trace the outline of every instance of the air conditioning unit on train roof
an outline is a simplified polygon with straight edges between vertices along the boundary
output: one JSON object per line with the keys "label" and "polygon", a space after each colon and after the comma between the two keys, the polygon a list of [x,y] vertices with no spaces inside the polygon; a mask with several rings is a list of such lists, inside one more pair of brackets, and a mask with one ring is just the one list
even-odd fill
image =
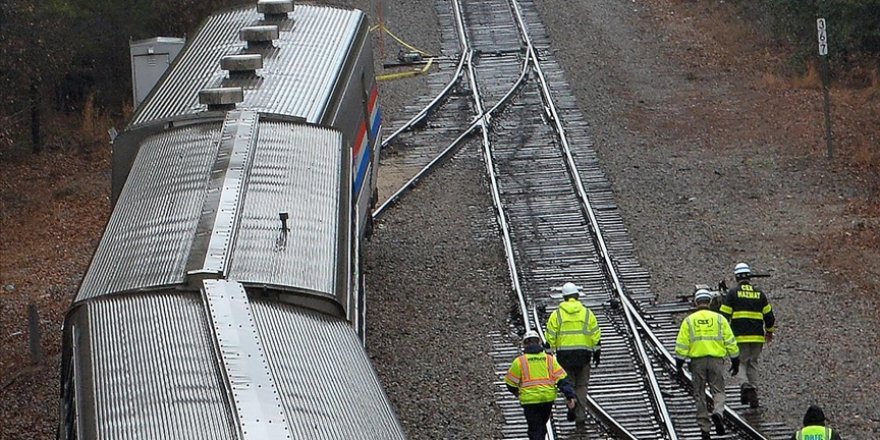
{"label": "air conditioning unit on train roof", "polygon": [[258,0],[257,5],[257,12],[264,14],[266,20],[287,18],[288,14],[294,10],[294,4],[293,0]]}
{"label": "air conditioning unit on train roof", "polygon": [[216,110],[230,110],[235,108],[235,104],[242,102],[244,98],[242,87],[221,87],[219,88],[209,88],[199,91],[199,103],[207,105],[209,111]]}
{"label": "air conditioning unit on train roof", "polygon": [[271,45],[273,41],[279,38],[279,29],[277,25],[260,25],[258,26],[250,26],[242,28],[239,32],[239,39],[248,43],[248,47],[265,47]]}
{"label": "air conditioning unit on train roof", "polygon": [[237,76],[242,76],[255,74],[256,70],[263,68],[263,59],[261,54],[238,54],[234,55],[227,55],[221,58],[220,63],[221,69],[230,72],[230,77]]}

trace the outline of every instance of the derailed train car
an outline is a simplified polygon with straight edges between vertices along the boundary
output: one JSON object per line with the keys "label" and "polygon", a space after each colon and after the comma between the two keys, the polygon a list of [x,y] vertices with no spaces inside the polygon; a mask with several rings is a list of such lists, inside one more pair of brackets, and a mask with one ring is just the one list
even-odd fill
{"label": "derailed train car", "polygon": [[227,10],[208,18],[134,116],[131,125],[115,140],[113,159],[114,210],[64,324],[59,439],[404,439],[404,434],[363,347],[365,303],[359,250],[375,199],[376,173],[381,127],[367,19],[361,11],[330,7],[295,5],[285,0],[262,0],[255,5]]}

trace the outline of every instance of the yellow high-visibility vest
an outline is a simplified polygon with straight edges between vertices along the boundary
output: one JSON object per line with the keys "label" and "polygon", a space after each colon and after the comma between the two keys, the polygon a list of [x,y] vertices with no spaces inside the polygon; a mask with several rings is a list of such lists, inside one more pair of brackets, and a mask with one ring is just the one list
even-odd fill
{"label": "yellow high-visibility vest", "polygon": [[505,378],[505,382],[509,385],[519,389],[519,397],[521,404],[530,404],[552,402],[556,397],[557,382],[567,377],[567,373],[560,365],[553,355],[542,352],[536,353],[527,353],[518,357],[513,361]]}
{"label": "yellow high-visibility vest", "polygon": [[701,309],[688,316],[682,323],[676,341],[676,355],[683,358],[696,358],[709,357],[722,358],[726,356],[738,357],[739,349],[730,326],[726,319],[718,313],[707,309]]}
{"label": "yellow high-visibility vest", "polygon": [[594,351],[601,341],[601,331],[595,314],[576,299],[572,298],[561,303],[558,309],[551,314],[547,323],[547,341],[555,351],[575,350],[585,350]]}
{"label": "yellow high-visibility vest", "polygon": [[817,426],[808,426],[804,428],[797,432],[797,440],[830,440],[832,437],[832,432],[831,428],[819,425]]}

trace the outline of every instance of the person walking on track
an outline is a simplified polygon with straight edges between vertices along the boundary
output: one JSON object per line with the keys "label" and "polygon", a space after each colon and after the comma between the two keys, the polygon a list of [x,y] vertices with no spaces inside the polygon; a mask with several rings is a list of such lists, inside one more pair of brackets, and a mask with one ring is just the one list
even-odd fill
{"label": "person walking on track", "polygon": [[579,403],[574,410],[574,418],[578,427],[585,423],[585,406],[591,370],[591,362],[596,367],[600,364],[601,348],[601,331],[596,317],[593,312],[579,301],[581,288],[573,283],[567,282],[562,287],[563,300],[559,305],[558,309],[549,316],[546,327],[547,342],[568,374],[574,384]]}
{"label": "person walking on track", "polygon": [[735,266],[734,272],[738,286],[729,289],[719,310],[729,321],[735,335],[740,352],[741,363],[746,375],[747,381],[741,385],[741,403],[749,404],[751,408],[759,408],[759,403],[757,389],[759,376],[758,367],[759,358],[762,352],[764,344],[772,341],[775,330],[775,317],[767,295],[759,289],[751,284],[751,269],[747,263],[740,263]]}
{"label": "person walking on track", "polygon": [[[710,440],[710,426],[714,423],[717,435],[722,435],[726,432],[723,420],[723,411],[725,403],[724,358],[730,356],[732,365],[729,371],[735,376],[739,369],[739,351],[734,335],[728,322],[722,315],[709,309],[712,297],[712,293],[705,289],[698,289],[694,297],[694,303],[698,310],[685,318],[681,325],[676,341],[676,372],[679,377],[683,377],[683,368],[685,361],[689,360],[689,368],[693,378],[693,394],[696,402],[697,420],[703,440]],[[710,417],[707,404],[706,391],[707,383],[714,403],[713,411]]]}
{"label": "person walking on track", "polygon": [[839,434],[826,425],[826,421],[824,411],[817,405],[810,405],[803,418],[803,428],[794,433],[791,437],[791,440],[842,440]]}
{"label": "person walking on track", "polygon": [[576,401],[576,396],[565,371],[553,355],[545,352],[539,334],[535,331],[527,331],[523,338],[523,354],[514,359],[504,379],[508,390],[519,398],[527,422],[528,438],[532,440],[544,440],[547,433],[546,427],[551,415],[553,403],[557,394],[557,388],[566,396],[568,409],[574,408]]}

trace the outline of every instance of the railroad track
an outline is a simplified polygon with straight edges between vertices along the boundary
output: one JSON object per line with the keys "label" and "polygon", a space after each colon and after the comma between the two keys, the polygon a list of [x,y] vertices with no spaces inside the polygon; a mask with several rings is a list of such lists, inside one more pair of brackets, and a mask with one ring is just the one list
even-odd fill
{"label": "railroad track", "polygon": [[[469,135],[479,135],[511,277],[514,306],[512,334],[543,327],[544,317],[538,310],[552,312],[559,300],[551,297],[552,289],[569,280],[586,288],[585,302],[596,314],[603,332],[602,366],[593,370],[590,387],[592,421],[587,425],[587,438],[690,440],[700,438],[689,382],[672,378],[672,353],[677,327],[673,314],[686,311],[686,306],[655,305],[648,274],[638,263],[606,178],[599,167],[583,116],[569,93],[561,70],[549,56],[549,43],[533,5],[525,0],[452,1],[441,16],[456,33],[459,57],[455,74],[441,94],[412,120],[432,118],[430,124],[408,134],[417,124],[404,125],[396,134],[419,137],[407,140],[411,145],[437,138],[439,132],[452,139],[422,170],[422,176],[453,154]],[[729,405],[725,413],[728,435],[712,438],[784,440],[792,432],[780,424],[763,422],[758,414],[742,414],[741,407]],[[505,418],[504,438],[524,438],[526,426],[518,403],[498,380],[496,398]],[[519,351],[519,340],[508,335],[492,334],[493,358],[499,378]],[[559,404],[551,422],[552,438],[580,438],[572,423],[565,421],[563,405]],[[380,211],[404,194],[410,183],[381,207]],[[470,117],[462,117],[465,96]],[[729,389],[729,403],[737,393]],[[412,156],[425,157],[424,149]]]}

